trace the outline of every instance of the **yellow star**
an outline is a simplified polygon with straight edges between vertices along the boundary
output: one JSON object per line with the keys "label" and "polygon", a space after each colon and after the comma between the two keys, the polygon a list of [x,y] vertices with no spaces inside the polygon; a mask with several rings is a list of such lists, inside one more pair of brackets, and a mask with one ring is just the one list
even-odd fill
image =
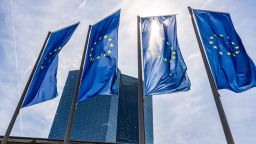
{"label": "yellow star", "polygon": [[171,57],[174,59],[177,57],[173,56]]}
{"label": "yellow star", "polygon": [[110,46],[111,47],[115,46],[111,43]]}
{"label": "yellow star", "polygon": [[103,56],[106,56],[106,54],[103,54]]}
{"label": "yellow star", "polygon": [[169,45],[169,42],[166,42],[167,45]]}
{"label": "yellow star", "polygon": [[227,38],[228,39],[230,39],[228,35]]}
{"label": "yellow star", "polygon": [[223,37],[223,35],[221,34],[218,36]]}
{"label": "yellow star", "polygon": [[177,53],[174,51],[171,53],[174,55]]}
{"label": "yellow star", "polygon": [[213,41],[210,41],[209,44],[213,44]]}
{"label": "yellow star", "polygon": [[93,49],[95,48],[91,48],[91,51],[95,50]]}
{"label": "yellow star", "polygon": [[231,55],[231,53],[229,52],[227,52],[227,55]]}
{"label": "yellow star", "polygon": [[237,51],[234,53],[238,54],[241,52]]}
{"label": "yellow star", "polygon": [[108,36],[106,35],[104,35],[105,40]]}
{"label": "yellow star", "polygon": [[112,38],[109,38],[108,41],[112,41]]}
{"label": "yellow star", "polygon": [[219,52],[220,55],[223,55],[223,52]]}
{"label": "yellow star", "polygon": [[237,55],[233,54],[231,54],[235,57]]}
{"label": "yellow star", "polygon": [[159,55],[156,57],[160,59],[161,56]]}
{"label": "yellow star", "polygon": [[101,37],[98,39],[101,40]]}
{"label": "yellow star", "polygon": [[171,60],[168,62],[172,63],[174,61]]}
{"label": "yellow star", "polygon": [[164,61],[167,61],[167,58],[164,58]]}
{"label": "yellow star", "polygon": [[113,52],[110,50],[108,50],[107,53],[110,54]]}
{"label": "yellow star", "polygon": [[90,61],[93,61],[95,59],[92,57],[91,56]]}
{"label": "yellow star", "polygon": [[90,54],[90,57],[92,57],[92,54]]}
{"label": "yellow star", "polygon": [[151,48],[148,49],[148,50],[151,55],[154,55],[153,49]]}
{"label": "yellow star", "polygon": [[214,37],[212,36],[210,36],[210,39],[214,39]]}
{"label": "yellow star", "polygon": [[218,37],[216,36],[218,35],[214,34],[215,37]]}
{"label": "yellow star", "polygon": [[233,42],[230,43],[233,45],[235,45],[235,43]]}
{"label": "yellow star", "polygon": [[162,36],[162,40],[165,40],[164,36],[163,38]]}
{"label": "yellow star", "polygon": [[96,45],[96,42],[94,42],[94,45]]}
{"label": "yellow star", "polygon": [[217,49],[217,46],[213,46],[214,49]]}
{"label": "yellow star", "polygon": [[97,59],[100,59],[100,56],[97,56]]}
{"label": "yellow star", "polygon": [[174,47],[171,47],[171,50],[174,50]]}
{"label": "yellow star", "polygon": [[236,46],[235,49],[239,49],[239,46]]}

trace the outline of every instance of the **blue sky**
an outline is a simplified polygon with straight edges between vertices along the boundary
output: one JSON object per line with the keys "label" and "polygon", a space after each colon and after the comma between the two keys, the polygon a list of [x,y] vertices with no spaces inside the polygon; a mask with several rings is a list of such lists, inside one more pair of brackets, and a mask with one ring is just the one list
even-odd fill
{"label": "blue sky", "polygon": [[[69,70],[78,69],[80,62],[88,25],[93,24],[118,9],[122,8],[119,35],[119,67],[122,73],[137,77],[137,38],[136,15],[144,16],[177,14],[178,36],[181,51],[188,69],[188,75],[191,81],[191,91],[158,96],[153,97],[154,119],[154,135],[155,143],[196,144],[226,144],[224,135],[213,98],[195,36],[187,7],[229,12],[231,16],[236,29],[240,36],[250,57],[256,64],[256,23],[255,10],[256,0],[250,0],[239,1],[229,0],[222,1],[212,0],[121,0],[117,1],[113,0],[78,0],[74,1],[68,0],[0,0],[0,96],[1,100],[0,111],[0,135],[3,135],[5,131],[37,57],[42,46],[48,31],[58,29],[81,20],[81,23],[74,35],[61,53],[59,59],[58,82],[58,91],[60,96]],[[221,98],[236,144],[256,143],[256,110],[255,97],[256,87],[243,93],[237,94],[227,90],[220,90]],[[47,137],[55,114],[60,97],[51,101],[22,109],[14,128],[12,134],[18,136]]]}

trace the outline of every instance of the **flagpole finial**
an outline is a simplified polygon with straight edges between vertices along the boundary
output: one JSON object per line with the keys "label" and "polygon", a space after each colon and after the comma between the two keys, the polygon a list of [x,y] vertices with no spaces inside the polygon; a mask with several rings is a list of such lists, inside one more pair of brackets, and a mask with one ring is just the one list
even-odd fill
{"label": "flagpole finial", "polygon": [[189,6],[188,5],[188,9],[191,15],[193,13],[193,9]]}

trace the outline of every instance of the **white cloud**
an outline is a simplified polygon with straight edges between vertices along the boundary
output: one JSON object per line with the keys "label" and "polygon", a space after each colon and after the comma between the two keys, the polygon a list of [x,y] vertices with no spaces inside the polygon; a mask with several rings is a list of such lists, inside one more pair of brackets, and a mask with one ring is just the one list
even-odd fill
{"label": "white cloud", "polygon": [[82,8],[87,2],[87,0],[84,0],[79,6],[78,8]]}

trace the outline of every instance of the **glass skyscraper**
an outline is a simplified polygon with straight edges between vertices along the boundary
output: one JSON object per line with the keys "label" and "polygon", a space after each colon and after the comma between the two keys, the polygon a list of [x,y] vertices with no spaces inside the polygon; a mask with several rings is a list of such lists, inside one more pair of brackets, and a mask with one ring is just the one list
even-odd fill
{"label": "glass skyscraper", "polygon": [[[139,139],[138,126],[138,106],[137,79],[126,75],[120,75],[120,91],[118,96],[96,96],[85,101],[79,102],[76,110],[71,135],[71,140],[88,141],[116,142],[133,143],[138,143]],[[49,139],[64,139],[71,103],[75,88],[79,71],[70,71],[66,82],[60,102],[49,134]],[[145,102],[145,120],[146,142],[150,144],[153,143],[153,120],[152,101],[152,97],[146,97]]]}

